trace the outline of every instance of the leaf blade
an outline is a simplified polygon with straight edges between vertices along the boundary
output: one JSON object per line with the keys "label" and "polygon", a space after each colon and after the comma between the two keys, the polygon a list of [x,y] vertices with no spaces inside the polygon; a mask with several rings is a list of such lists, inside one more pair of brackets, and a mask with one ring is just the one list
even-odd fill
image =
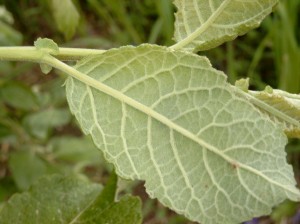
{"label": "leaf blade", "polygon": [[114,197],[116,189],[116,183],[117,179],[113,173],[109,184],[103,190],[101,185],[89,182],[81,177],[77,176],[72,176],[66,177],[58,175],[43,177],[27,191],[13,196],[8,202],[4,204],[0,211],[0,221],[4,224],[12,223],[19,224],[29,224],[33,223],[48,224],[54,224],[58,223],[67,224],[79,224],[84,223],[88,224],[105,223],[124,223],[141,224],[141,205],[140,201],[137,197],[129,196],[122,197],[120,201],[115,202]]}
{"label": "leaf blade", "polygon": [[[270,212],[270,205],[277,204],[286,197],[299,201],[299,192],[295,187],[291,167],[286,164],[284,148],[286,138],[279,129],[250,104],[243,99],[234,94],[223,73],[213,69],[206,58],[183,52],[176,52],[166,48],[155,46],[143,45],[137,48],[127,47],[108,51],[102,55],[90,57],[80,62],[75,68],[79,71],[87,74],[92,81],[87,85],[71,78],[66,81],[67,98],[71,109],[86,134],[91,134],[98,148],[102,149],[107,159],[115,165],[119,175],[126,178],[145,180],[147,190],[151,197],[157,197],[162,203],[193,220],[209,223],[236,223]],[[250,213],[238,199],[243,197],[255,204]],[[281,158],[276,162],[270,162],[263,168],[257,158],[262,162],[272,160],[273,156]],[[261,189],[254,184],[259,180],[265,188]],[[234,190],[238,192],[238,197],[233,194]],[[236,215],[228,216],[228,213]],[[227,178],[223,177],[226,172]],[[272,194],[273,190],[278,193]]]}
{"label": "leaf blade", "polygon": [[1,86],[0,93],[0,99],[4,101],[7,104],[18,109],[30,111],[31,110],[37,109],[39,106],[37,98],[33,91],[29,88],[21,83],[17,82],[8,82]]}
{"label": "leaf blade", "polygon": [[178,49],[184,48],[185,50],[192,51],[206,50],[217,46],[227,41],[233,40],[238,36],[244,34],[251,29],[256,28],[264,18],[267,15],[272,12],[272,9],[278,1],[277,0],[251,1],[214,0],[210,1],[197,0],[193,1],[185,0],[175,0],[174,3],[178,10],[176,14],[175,29],[174,39],[178,42],[173,48]]}
{"label": "leaf blade", "polygon": [[300,138],[300,94],[290,94],[286,92],[279,90],[272,90],[272,92],[268,92],[266,91],[255,92],[257,91],[250,91],[249,94],[250,94],[260,101],[263,102],[279,113],[277,114],[282,114],[282,116],[276,116],[276,114],[270,112],[267,108],[259,107],[259,109],[267,113],[271,120],[282,126],[284,130],[289,137]]}
{"label": "leaf blade", "polygon": [[127,195],[122,197],[120,201],[115,202],[115,199],[117,187],[117,175],[114,173],[112,173],[105,187],[101,193],[96,199],[89,207],[89,208],[80,215],[77,219],[72,222],[72,224],[81,223],[91,224],[98,223],[106,223],[121,224],[125,223],[136,224],[140,224],[142,220],[141,211],[141,200],[137,197]]}
{"label": "leaf blade", "polygon": [[0,212],[0,220],[2,224],[14,223],[19,224],[42,223],[67,223],[75,215],[84,208],[98,195],[102,188],[101,185],[96,184],[92,184],[87,181],[74,176],[70,177],[66,177],[55,175],[53,176],[41,178],[37,183],[30,188],[30,190],[21,194],[16,194],[5,204]]}
{"label": "leaf blade", "polygon": [[79,23],[80,16],[72,0],[51,0],[51,5],[53,16],[54,18],[59,31],[63,33],[66,40],[67,40],[71,39],[74,35],[77,27]]}

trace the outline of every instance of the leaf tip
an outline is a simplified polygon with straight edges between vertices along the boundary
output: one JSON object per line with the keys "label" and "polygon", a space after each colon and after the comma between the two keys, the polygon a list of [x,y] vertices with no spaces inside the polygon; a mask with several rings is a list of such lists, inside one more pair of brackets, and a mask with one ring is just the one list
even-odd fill
{"label": "leaf tip", "polygon": [[240,79],[235,82],[235,86],[240,89],[244,91],[244,92],[248,92],[249,86],[249,78],[244,79],[243,77],[242,79]]}

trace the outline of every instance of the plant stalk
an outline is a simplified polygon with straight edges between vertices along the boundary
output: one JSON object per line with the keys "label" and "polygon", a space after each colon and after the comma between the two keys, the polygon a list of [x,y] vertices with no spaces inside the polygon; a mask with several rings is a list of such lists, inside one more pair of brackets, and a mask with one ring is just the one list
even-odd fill
{"label": "plant stalk", "polygon": [[[29,61],[41,63],[36,59],[41,59],[44,55],[44,53],[38,50],[34,47],[0,47],[0,61]],[[76,61],[88,56],[93,55],[101,54],[105,52],[105,50],[86,49],[82,48],[59,48],[59,54],[54,56],[55,57],[60,60],[65,61]]]}

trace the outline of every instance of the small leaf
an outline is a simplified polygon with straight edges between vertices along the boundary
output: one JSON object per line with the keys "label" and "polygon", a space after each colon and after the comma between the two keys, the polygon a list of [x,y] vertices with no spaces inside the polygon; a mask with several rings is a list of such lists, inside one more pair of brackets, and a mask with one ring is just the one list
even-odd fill
{"label": "small leaf", "polygon": [[45,224],[56,224],[58,223],[65,224],[69,223],[84,211],[95,199],[99,194],[102,188],[97,184],[92,184],[82,179],[73,177],[64,177],[55,175],[53,176],[40,179],[35,185],[31,187],[29,191],[24,193],[15,195],[6,203],[4,205],[0,212],[0,224],[30,224],[34,223]]}
{"label": "small leaf", "polygon": [[0,39],[0,46],[10,46],[21,45],[22,43],[23,36],[22,35],[20,32],[12,28],[14,27],[5,23],[0,20],[0,28],[1,32]]}
{"label": "small leaf", "polygon": [[[44,52],[46,54],[57,55],[59,52],[59,48],[57,44],[52,40],[47,38],[38,38],[34,43],[34,45],[36,48],[37,49]],[[41,63],[40,66],[41,70],[44,74],[48,74],[52,69],[52,67],[46,64]]]}
{"label": "small leaf", "polygon": [[12,14],[2,5],[0,7],[0,20],[2,20],[8,23],[8,24],[12,24],[14,23],[14,19]]}
{"label": "small leaf", "polygon": [[[284,223],[283,219],[284,220],[286,220],[288,216],[289,217],[290,217],[296,214],[299,206],[298,207],[298,203],[292,202],[288,200],[287,200],[274,209],[274,210],[271,215],[272,220],[276,221],[276,223]],[[298,222],[292,222],[295,224]]]}
{"label": "small leaf", "polygon": [[90,164],[94,164],[98,163],[98,165],[100,160],[101,162],[101,154],[90,138],[69,137],[63,136],[65,137],[53,138],[52,138],[48,145],[48,147],[52,149],[52,153],[54,158],[66,161],[73,162],[78,162],[76,163],[82,162]]}
{"label": "small leaf", "polygon": [[34,223],[43,224],[55,224],[59,223],[64,224],[99,224],[103,223],[112,224],[137,224],[141,223],[141,202],[137,197],[125,196],[118,202],[114,202],[114,198],[116,189],[116,179],[115,175],[101,193],[102,186],[98,184],[93,184],[79,177],[65,177],[57,175],[40,179],[28,192],[14,195],[3,207],[0,211],[0,224],[30,224]]}
{"label": "small leaf", "polygon": [[117,184],[117,176],[113,173],[110,178],[107,184],[101,193],[95,201],[89,207],[78,219],[75,223],[83,223],[90,224],[94,223],[121,224],[127,223],[130,224],[137,224],[141,223],[142,219],[141,210],[141,200],[137,197],[129,196],[125,196],[119,201],[115,203],[115,199]]}
{"label": "small leaf", "polygon": [[52,40],[47,38],[38,38],[34,43],[35,48],[49,54],[54,55],[60,54],[59,53],[59,48],[57,44]]}
{"label": "small leaf", "polygon": [[32,135],[40,139],[45,140],[48,136],[51,129],[56,127],[60,127],[70,122],[71,116],[69,110],[65,109],[48,109],[48,110],[36,112],[37,113],[32,113],[25,117],[23,121],[23,124]]}
{"label": "small leaf", "polygon": [[38,102],[37,98],[30,88],[21,83],[17,82],[6,82],[0,89],[0,98],[7,104],[17,109],[26,110],[33,110],[38,108]]}
{"label": "small leaf", "polygon": [[[300,94],[291,94],[281,90],[272,89],[271,87],[266,87],[266,90],[258,92],[254,91],[249,91],[249,93],[257,99],[255,100],[259,100],[258,104],[262,105],[257,107],[265,113],[267,113],[270,118],[278,124],[283,127],[284,130],[289,137],[300,138]],[[257,105],[255,101],[253,102]]]}
{"label": "small leaf", "polygon": [[182,42],[177,47],[190,51],[206,50],[217,46],[227,41],[234,40],[237,36],[245,34],[248,31],[259,26],[261,22],[266,16],[272,12],[273,7],[277,4],[278,0],[197,0],[175,0],[174,3],[178,10],[176,14],[175,29],[175,38],[176,42]]}
{"label": "small leaf", "polygon": [[[0,8],[0,28],[1,32],[0,39],[0,46],[10,46],[21,45],[23,37],[21,33],[13,28],[14,19],[12,13],[10,13],[1,3]],[[1,68],[2,72],[4,71]]]}
{"label": "small leaf", "polygon": [[52,67],[46,64],[41,63],[40,66],[41,70],[44,74],[48,74],[52,69]]}
{"label": "small leaf", "polygon": [[79,22],[79,13],[78,13],[76,8],[72,1],[73,0],[50,0],[51,2],[51,6],[53,15],[57,26],[60,32],[62,32],[67,40],[68,40],[73,37],[74,34]]}
{"label": "small leaf", "polygon": [[245,92],[247,92],[249,88],[249,78],[245,78],[247,79],[240,79],[235,82],[235,86],[240,89],[244,91]]}
{"label": "small leaf", "polygon": [[14,180],[16,184],[20,190],[26,190],[39,178],[43,175],[47,173],[47,167],[44,161],[43,161],[32,152],[29,150],[25,150],[23,151],[18,151],[14,153],[10,154],[9,161],[9,167],[12,174]]}
{"label": "small leaf", "polygon": [[91,135],[97,147],[103,151],[106,159],[114,164],[119,175],[125,178],[144,180],[146,189],[151,197],[157,197],[163,204],[193,220],[206,224],[240,223],[253,217],[269,214],[272,207],[286,199],[299,200],[300,194],[295,181],[292,168],[286,161],[285,145],[287,140],[281,129],[279,128],[244,98],[237,95],[234,87],[228,84],[223,73],[212,68],[207,58],[193,54],[152,45],[144,45],[137,47],[124,47],[107,51],[103,54],[82,59],[75,67],[85,78],[85,83],[70,77],[66,83],[67,98],[71,109],[84,132]]}

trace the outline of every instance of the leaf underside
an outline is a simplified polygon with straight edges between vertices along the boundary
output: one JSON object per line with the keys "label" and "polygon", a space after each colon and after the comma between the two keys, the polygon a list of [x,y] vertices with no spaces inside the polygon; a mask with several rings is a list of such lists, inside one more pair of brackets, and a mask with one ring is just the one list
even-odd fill
{"label": "leaf underside", "polygon": [[192,51],[206,50],[217,46],[227,41],[232,40],[238,36],[244,34],[248,31],[259,26],[261,22],[267,15],[271,13],[278,0],[192,0],[175,0],[174,3],[178,10],[176,14],[175,31],[175,41],[179,42],[188,38],[187,44],[183,47],[185,50]]}
{"label": "leaf underside", "polygon": [[262,108],[260,108],[262,111],[267,112],[268,116],[274,121],[283,127],[284,130],[289,137],[300,138],[300,94],[290,94],[286,92],[279,90],[272,90],[271,94],[266,91],[257,92],[253,91],[251,93],[255,98],[263,102],[268,105],[273,109],[277,111],[279,115],[283,116],[277,116],[270,112],[272,111],[265,110]]}
{"label": "leaf underside", "polygon": [[[190,53],[172,51],[166,48],[152,45],[142,45],[138,47],[126,47],[110,50],[101,55],[89,57],[80,61],[75,68],[79,71],[93,78],[95,83],[87,85],[71,77],[67,79],[66,86],[67,98],[71,109],[86,134],[91,134],[97,147],[102,150],[107,160],[115,165],[117,173],[123,178],[145,180],[145,187],[150,196],[158,198],[163,204],[193,220],[206,224],[240,223],[253,217],[270,213],[272,207],[286,199],[299,200],[299,192],[296,188],[291,166],[286,163],[286,154],[284,150],[286,139],[282,131],[278,128],[248,102],[234,94],[223,73],[212,68],[207,59]],[[113,96],[101,91],[96,85],[100,82],[120,93]]]}

